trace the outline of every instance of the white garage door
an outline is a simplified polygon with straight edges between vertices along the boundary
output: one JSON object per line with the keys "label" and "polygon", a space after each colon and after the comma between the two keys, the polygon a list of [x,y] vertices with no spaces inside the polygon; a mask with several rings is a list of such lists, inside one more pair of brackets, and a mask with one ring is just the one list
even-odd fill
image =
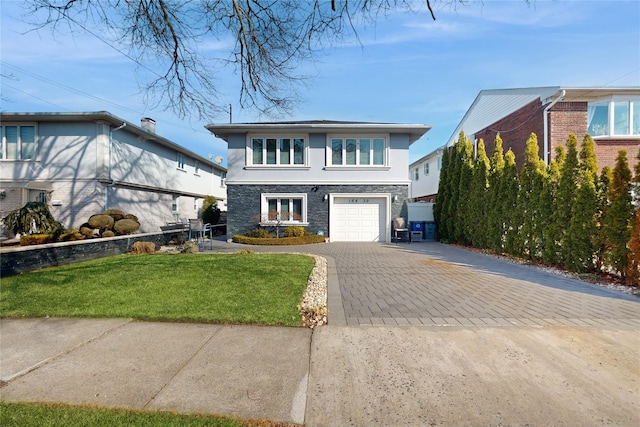
{"label": "white garage door", "polygon": [[353,241],[370,242],[385,241],[385,211],[385,198],[352,197],[335,197],[330,211],[332,228],[330,232],[331,241]]}

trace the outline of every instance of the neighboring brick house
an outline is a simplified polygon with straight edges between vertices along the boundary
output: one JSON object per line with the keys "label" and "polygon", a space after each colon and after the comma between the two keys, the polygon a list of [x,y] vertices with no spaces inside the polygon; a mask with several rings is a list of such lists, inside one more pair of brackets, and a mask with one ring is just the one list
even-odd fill
{"label": "neighboring brick house", "polygon": [[242,234],[258,225],[275,225],[269,213],[277,212],[283,226],[292,225],[303,226],[310,233],[322,232],[333,241],[390,241],[392,218],[399,216],[407,218],[409,147],[429,130],[430,126],[420,125],[327,121],[296,121],[292,122],[212,124],[206,126],[213,134],[228,143],[228,165],[227,188],[228,201],[227,224],[228,236]]}
{"label": "neighboring brick house", "polygon": [[500,133],[505,152],[510,148],[515,152],[517,164],[522,165],[526,142],[532,132],[537,135],[540,148],[540,157],[547,163],[555,157],[555,147],[565,144],[570,133],[575,133],[580,144],[586,132],[593,136],[599,169],[605,166],[614,167],[619,150],[626,149],[629,165],[633,168],[640,145],[640,87],[604,88],[572,88],[556,86],[513,89],[482,90],[478,95],[450,138],[446,145],[450,146],[454,144],[461,130],[474,143],[483,138],[489,157],[493,151],[493,143],[496,133]]}
{"label": "neighboring brick house", "polygon": [[225,168],[198,155],[183,147],[156,134],[153,119],[144,119],[138,126],[105,112],[57,113],[20,113],[4,112],[0,114],[1,134],[0,159],[0,217],[30,201],[46,201],[53,215],[66,228],[78,227],[92,215],[109,208],[116,208],[140,217],[141,231],[156,231],[162,225],[180,218],[197,218],[205,195],[214,195],[223,209],[226,196],[224,185]]}

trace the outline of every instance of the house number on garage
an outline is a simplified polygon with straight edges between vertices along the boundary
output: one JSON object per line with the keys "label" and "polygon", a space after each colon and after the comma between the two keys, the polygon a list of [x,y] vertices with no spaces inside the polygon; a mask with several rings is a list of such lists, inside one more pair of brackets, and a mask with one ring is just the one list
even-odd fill
{"label": "house number on garage", "polygon": [[369,199],[349,199],[349,203],[369,203]]}

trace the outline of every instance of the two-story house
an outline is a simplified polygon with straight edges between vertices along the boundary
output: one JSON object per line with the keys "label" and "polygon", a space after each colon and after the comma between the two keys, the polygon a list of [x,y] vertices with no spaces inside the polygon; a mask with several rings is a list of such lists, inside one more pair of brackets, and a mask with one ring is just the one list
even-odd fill
{"label": "two-story house", "polygon": [[440,147],[417,160],[409,165],[409,172],[411,183],[409,191],[409,199],[413,202],[435,202],[438,190],[439,178],[440,172],[442,165],[442,157],[444,148]]}
{"label": "two-story house", "polygon": [[497,133],[502,137],[504,150],[512,149],[520,166],[523,161],[526,142],[532,132],[537,135],[540,146],[540,157],[547,163],[555,157],[555,148],[565,144],[570,133],[575,133],[579,141],[589,132],[595,143],[595,151],[599,168],[606,166],[613,168],[619,150],[625,150],[631,167],[637,162],[636,157],[640,144],[640,87],[569,87],[553,86],[547,87],[481,90],[451,136],[446,146],[453,146],[461,130],[474,144],[483,138],[489,157],[493,150],[493,142]]}
{"label": "two-story house", "polygon": [[390,241],[392,218],[400,216],[406,218],[406,205],[409,183],[406,172],[409,165],[409,147],[429,130],[430,126],[418,124],[396,124],[329,121],[296,121],[292,122],[212,124],[206,126],[213,134],[228,143],[227,206],[227,235],[242,234],[259,225],[300,225],[312,233],[322,232],[333,241]]}
{"label": "two-story house", "polygon": [[4,112],[0,114],[1,132],[0,163],[0,216],[20,207],[29,201],[43,201],[48,203],[53,216],[67,228],[79,227],[93,214],[112,208],[136,215],[141,222],[141,231],[158,231],[160,226],[180,218],[197,218],[205,195],[214,195],[223,209],[226,198],[226,191],[224,186],[225,168],[155,133],[155,121],[146,118],[136,125],[106,112],[52,113],[18,113]]}

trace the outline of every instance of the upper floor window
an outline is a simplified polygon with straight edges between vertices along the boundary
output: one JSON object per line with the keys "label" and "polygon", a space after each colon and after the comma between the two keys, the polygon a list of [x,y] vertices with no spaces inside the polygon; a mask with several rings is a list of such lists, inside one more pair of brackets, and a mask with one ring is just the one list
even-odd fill
{"label": "upper floor window", "polygon": [[185,165],[185,162],[184,155],[180,153],[177,153],[177,168],[180,169],[184,169]]}
{"label": "upper floor window", "polygon": [[330,159],[329,164],[332,166],[384,166],[386,163],[386,142],[385,138],[355,137],[331,137],[329,140]]}
{"label": "upper floor window", "polygon": [[594,137],[603,136],[636,136],[640,135],[640,99],[614,99],[612,100],[590,103],[588,104],[588,133]]}
{"label": "upper floor window", "polygon": [[250,154],[247,165],[260,166],[264,165],[271,166],[283,166],[298,165],[303,166],[306,162],[305,156],[306,146],[306,140],[301,137],[251,137],[249,142],[250,146]]}
{"label": "upper floor window", "polygon": [[419,179],[419,168],[417,167],[413,169],[412,178],[414,181],[418,181]]}
{"label": "upper floor window", "polygon": [[200,166],[198,161],[196,160],[194,160],[194,172],[197,176],[200,172]]}
{"label": "upper floor window", "polygon": [[2,125],[2,144],[0,152],[0,159],[17,160],[24,160],[35,159],[36,153],[36,138],[35,125]]}
{"label": "upper floor window", "polygon": [[429,173],[429,164],[428,162],[424,164],[424,175],[428,175]]}

